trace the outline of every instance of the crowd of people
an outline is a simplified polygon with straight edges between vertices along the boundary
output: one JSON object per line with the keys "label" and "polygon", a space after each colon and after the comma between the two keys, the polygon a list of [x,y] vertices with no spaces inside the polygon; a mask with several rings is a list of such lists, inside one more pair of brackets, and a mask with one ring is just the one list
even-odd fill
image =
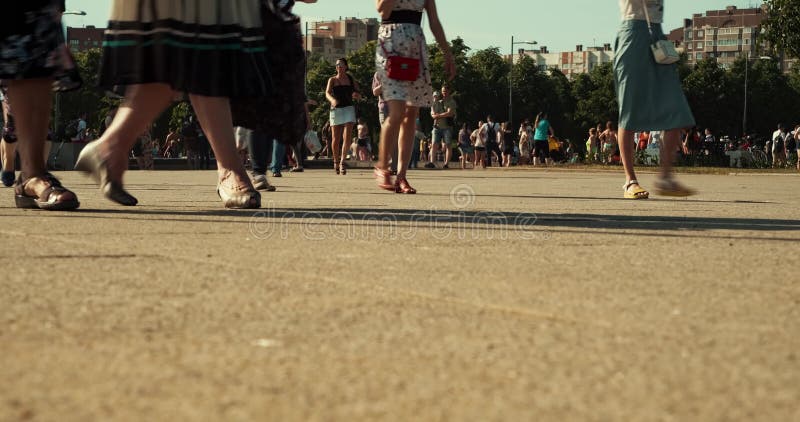
{"label": "crowd of people", "polygon": [[[140,2],[114,0],[104,40],[99,86],[124,98],[97,140],[88,140],[74,167],[95,179],[105,197],[121,205],[134,206],[139,201],[124,189],[123,178],[132,149],[141,168],[151,168],[154,155],[186,154],[193,168],[208,168],[212,150],[218,172],[217,192],[226,208],[259,208],[261,190],[274,190],[265,175],[278,176],[287,156],[294,159],[295,169],[302,172],[302,141],[310,127],[304,72],[306,58],[298,18],[292,11],[295,0],[197,0],[194,8],[174,7],[170,2],[154,0],[146,9]],[[376,95],[381,126],[376,152],[366,123],[356,118],[353,102],[367,94],[349,74],[347,59],[340,59],[324,93],[330,105],[330,117],[323,131],[324,151],[332,155],[335,174],[347,175],[346,157],[375,160],[374,175],[379,188],[403,194],[417,193],[408,180],[408,168],[448,166],[457,150],[461,169],[520,164],[543,166],[574,157],[621,163],[625,171],[624,198],[645,199],[651,194],[636,181],[634,152],[658,146],[661,170],[656,186],[657,194],[686,197],[695,191],[676,181],[671,168],[676,153],[697,151],[695,122],[681,88],[675,66],[652,55],[652,40],[662,40],[663,0],[648,1],[620,0],[622,23],[618,36],[614,67],[620,120],[590,129],[585,144],[560,141],[545,111],[521,123],[516,131],[510,122],[498,122],[490,115],[475,124],[457,122],[457,105],[447,84],[434,93],[422,19],[424,14],[440,49],[447,79],[455,78],[456,66],[433,0],[375,0],[380,22],[371,95]],[[43,145],[48,133],[53,90],[73,89],[81,84],[74,76],[75,66],[64,43],[61,19],[63,0],[34,0],[7,4],[0,20],[0,79],[5,90],[4,113],[3,182],[14,186],[17,207],[66,210],[79,207],[78,197],[45,169]],[[148,135],[154,119],[176,98],[189,99],[194,113],[161,142]],[[798,134],[781,127],[770,140],[775,163],[783,160]],[[22,170],[18,178],[8,174],[8,146],[17,140]],[[419,109],[430,109],[433,126],[428,137],[419,125]],[[244,157],[252,163],[252,174],[247,174]]]}

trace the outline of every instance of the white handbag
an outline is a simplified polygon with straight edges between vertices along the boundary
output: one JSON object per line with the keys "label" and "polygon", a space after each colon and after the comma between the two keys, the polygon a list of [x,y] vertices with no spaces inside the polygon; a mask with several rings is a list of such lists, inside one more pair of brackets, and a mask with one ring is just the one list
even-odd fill
{"label": "white handbag", "polygon": [[[680,56],[671,41],[667,40],[653,40],[650,47],[656,63],[666,65],[674,64],[680,60]],[[652,39],[655,39],[651,26],[651,22],[649,16],[649,12],[645,0],[642,0],[642,2],[649,31]]]}

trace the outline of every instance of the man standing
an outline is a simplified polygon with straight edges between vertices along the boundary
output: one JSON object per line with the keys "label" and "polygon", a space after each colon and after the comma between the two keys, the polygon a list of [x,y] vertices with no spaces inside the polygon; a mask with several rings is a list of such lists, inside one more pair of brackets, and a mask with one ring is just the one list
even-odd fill
{"label": "man standing", "polygon": [[432,141],[429,162],[425,167],[428,168],[436,168],[435,162],[440,144],[444,151],[444,163],[443,168],[449,168],[448,164],[451,158],[452,148],[456,146],[453,143],[453,132],[455,125],[454,121],[456,113],[456,104],[449,94],[449,90],[447,86],[443,86],[440,93],[434,92],[434,99],[431,111],[431,115],[434,120],[434,127],[432,133]]}
{"label": "man standing", "polygon": [[497,163],[502,163],[502,153],[500,150],[497,135],[500,130],[499,124],[493,121],[493,115],[488,115],[487,118],[486,123],[480,128],[482,133],[486,135],[486,163],[487,167],[492,167],[492,155],[495,154]]}
{"label": "man standing", "polygon": [[771,147],[772,157],[772,167],[775,168],[779,166],[785,166],[786,162],[787,154],[786,148],[788,136],[785,126],[783,124],[779,124],[777,130],[772,135],[772,143]]}

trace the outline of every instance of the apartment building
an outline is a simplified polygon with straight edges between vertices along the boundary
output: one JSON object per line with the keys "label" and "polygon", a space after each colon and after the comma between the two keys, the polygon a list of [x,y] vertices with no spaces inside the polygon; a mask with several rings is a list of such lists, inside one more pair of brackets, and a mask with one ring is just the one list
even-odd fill
{"label": "apartment building", "polygon": [[584,47],[583,45],[577,45],[574,51],[556,52],[550,52],[546,46],[533,50],[526,50],[520,49],[515,57],[515,62],[524,55],[532,58],[542,72],[543,71],[555,68],[559,69],[563,73],[570,79],[576,75],[588,73],[596,67],[603,64],[613,62],[614,53],[610,44],[605,44],[602,46]]}
{"label": "apartment building", "polygon": [[[692,66],[700,60],[707,58],[716,58],[723,68],[729,69],[738,58],[743,56],[756,57],[760,53],[757,39],[767,15],[765,7],[740,9],[735,6],[729,6],[724,9],[707,11],[703,14],[694,14],[691,19],[686,19],[684,27],[673,30],[668,37],[673,42],[688,55],[688,63]],[[781,69],[785,72],[789,71],[795,62],[791,60],[780,60]]]}
{"label": "apartment building", "polygon": [[363,47],[367,42],[377,40],[378,30],[380,23],[376,18],[362,19],[347,17],[334,21],[307,22],[306,33],[304,40],[306,51],[322,55],[327,61],[332,63],[341,57],[345,57],[350,53]]}
{"label": "apartment building", "polygon": [[103,35],[106,28],[97,28],[93,26],[80,27],[82,28],[71,27],[67,27],[66,39],[70,49],[73,53],[88,50],[94,48],[102,48]]}

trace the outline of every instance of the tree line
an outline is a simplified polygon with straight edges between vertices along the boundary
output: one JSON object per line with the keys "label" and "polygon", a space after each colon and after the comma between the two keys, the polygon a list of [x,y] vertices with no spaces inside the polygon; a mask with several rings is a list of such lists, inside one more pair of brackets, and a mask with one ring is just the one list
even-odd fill
{"label": "tree line", "polygon": [[[515,127],[524,118],[532,119],[539,111],[547,111],[558,135],[576,141],[583,140],[589,128],[601,123],[617,120],[618,112],[612,66],[608,64],[597,66],[588,73],[569,79],[558,69],[541,70],[530,57],[524,56],[511,65],[497,47],[472,51],[460,37],[450,42],[458,71],[457,77],[449,84],[458,105],[457,121],[473,125],[491,113],[498,122],[508,119],[508,93],[509,79],[513,92],[513,114]],[[693,69],[683,61],[677,66],[683,86],[699,127],[710,128],[717,135],[741,136],[743,129],[745,90],[745,74],[747,74],[747,133],[767,136],[779,121],[791,126],[800,122],[800,65],[787,74],[780,72],[777,60],[753,59],[748,61],[742,56],[729,70],[723,69],[713,58],[700,61]],[[109,97],[96,88],[101,50],[96,49],[74,54],[85,83],[81,90],[57,95],[58,113],[53,115],[54,127],[69,128],[85,111],[90,127],[98,128],[109,110],[117,106],[119,100]],[[360,87],[364,99],[356,103],[357,112],[369,125],[376,140],[379,127],[376,99],[371,93],[376,43],[371,42],[347,56],[351,74]],[[312,110],[312,124],[316,130],[320,130],[328,117],[329,105],[325,97],[327,79],[335,74],[334,65],[313,54],[308,61],[307,88],[309,98],[319,103]],[[155,124],[153,136],[163,139],[170,127],[179,123],[190,111],[185,103],[173,105]],[[445,81],[442,53],[433,43],[428,49],[434,89],[440,88]],[[420,115],[422,130],[429,131],[432,125],[428,110],[422,110]]]}

